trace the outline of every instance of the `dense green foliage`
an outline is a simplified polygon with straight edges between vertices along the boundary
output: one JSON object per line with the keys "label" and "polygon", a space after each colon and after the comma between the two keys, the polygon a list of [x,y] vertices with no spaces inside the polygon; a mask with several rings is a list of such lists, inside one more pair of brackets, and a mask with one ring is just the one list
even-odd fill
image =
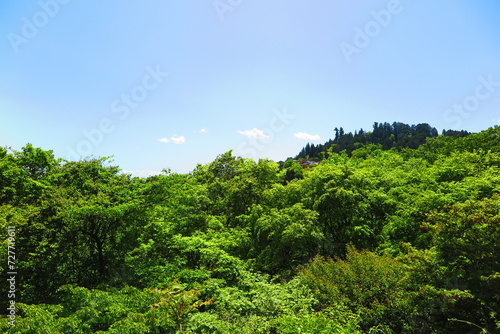
{"label": "dense green foliage", "polygon": [[[16,280],[16,319],[13,327],[4,316],[0,323],[0,331],[8,333],[305,333],[499,333],[500,329],[500,126],[475,134],[438,135],[429,127],[416,126],[414,135],[405,136],[410,143],[418,136],[419,144],[388,148],[374,141],[357,142],[349,152],[331,149],[318,166],[304,169],[290,159],[282,166],[267,160],[256,161],[235,157],[229,152],[185,175],[169,172],[143,179],[123,174],[106,157],[75,162],[56,159],[51,152],[28,145],[19,151],[0,148],[0,225],[3,232],[2,258],[7,260],[8,226],[15,226]],[[7,296],[8,283],[1,285],[1,294]],[[399,138],[395,143],[405,141],[399,124]],[[2,272],[7,272],[6,261],[1,263]],[[9,304],[1,304],[5,314]]]}

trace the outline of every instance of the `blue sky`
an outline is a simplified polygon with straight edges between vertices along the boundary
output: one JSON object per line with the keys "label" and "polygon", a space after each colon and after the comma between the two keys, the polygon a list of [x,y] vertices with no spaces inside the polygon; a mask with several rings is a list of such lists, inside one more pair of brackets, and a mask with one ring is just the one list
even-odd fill
{"label": "blue sky", "polygon": [[307,142],[321,143],[333,137],[333,128],[342,126],[346,131],[371,130],[373,122],[429,123],[439,129],[461,129],[479,131],[500,123],[500,3],[495,0],[390,1],[306,0],[272,0],[94,1],[63,0],[19,1],[7,0],[0,5],[0,105],[0,145],[19,149],[27,143],[54,151],[56,156],[75,160],[85,156],[113,156],[115,164],[135,175],[147,175],[168,168],[177,172],[189,172],[199,163],[208,163],[227,150],[234,149],[237,155],[256,158],[268,157],[277,161],[296,155]]}

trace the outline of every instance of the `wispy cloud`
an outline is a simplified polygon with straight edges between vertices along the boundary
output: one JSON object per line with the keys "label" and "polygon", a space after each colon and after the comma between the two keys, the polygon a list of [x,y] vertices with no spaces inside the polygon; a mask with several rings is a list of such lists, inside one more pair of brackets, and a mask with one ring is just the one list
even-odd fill
{"label": "wispy cloud", "polygon": [[171,137],[170,139],[176,144],[184,144],[186,142],[186,138],[183,136],[179,136],[181,137]]}
{"label": "wispy cloud", "polygon": [[202,133],[206,133],[208,131],[204,128],[203,128],[198,132]]}
{"label": "wispy cloud", "polygon": [[180,136],[178,137],[162,138],[158,139],[159,142],[164,143],[168,143],[172,142],[175,144],[183,144],[186,142],[186,138],[184,136]]}
{"label": "wispy cloud", "polygon": [[302,140],[316,141],[320,140],[320,136],[316,134],[316,135],[309,134],[304,132],[299,132],[294,134],[295,137]]}
{"label": "wispy cloud", "polygon": [[256,128],[252,128],[254,129],[241,131],[239,130],[237,131],[238,133],[250,138],[259,139],[268,139],[270,135],[266,135],[262,130]]}

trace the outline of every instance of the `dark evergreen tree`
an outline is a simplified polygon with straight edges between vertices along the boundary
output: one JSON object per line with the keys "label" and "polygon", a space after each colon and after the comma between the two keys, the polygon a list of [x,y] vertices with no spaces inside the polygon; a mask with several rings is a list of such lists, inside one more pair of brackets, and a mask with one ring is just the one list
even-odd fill
{"label": "dark evergreen tree", "polygon": [[[415,149],[426,142],[428,138],[434,138],[438,137],[438,131],[433,127],[426,123],[422,123],[415,125],[410,125],[399,122],[394,122],[391,124],[387,122],[382,123],[374,122],[372,132],[365,132],[362,128],[358,131],[346,133],[342,127],[338,128],[334,127],[335,137],[322,144],[307,144],[299,153],[296,157],[298,159],[320,160],[328,156],[328,152],[333,153],[338,153],[345,151],[350,155],[355,150],[365,145],[381,145],[383,150],[389,150],[393,148],[400,150],[407,148]],[[443,135],[447,136],[451,136],[455,138],[469,136],[468,131],[443,130]]]}

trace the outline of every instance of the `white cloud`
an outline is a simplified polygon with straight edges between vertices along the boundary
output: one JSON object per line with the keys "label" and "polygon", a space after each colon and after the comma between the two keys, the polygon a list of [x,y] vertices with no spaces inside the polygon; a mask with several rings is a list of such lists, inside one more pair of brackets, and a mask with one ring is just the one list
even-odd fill
{"label": "white cloud", "polygon": [[294,136],[299,139],[303,140],[316,141],[320,140],[320,136],[318,135],[314,135],[303,132],[298,132],[300,133],[295,133]]}
{"label": "white cloud", "polygon": [[180,136],[178,137],[162,138],[158,139],[159,142],[164,143],[168,143],[172,142],[175,144],[183,144],[186,142],[186,138],[184,136]]}
{"label": "white cloud", "polygon": [[206,133],[207,131],[207,130],[203,128],[198,132],[202,133]]}
{"label": "white cloud", "polygon": [[186,142],[186,138],[183,136],[179,136],[181,137],[171,137],[170,139],[176,144],[184,144]]}
{"label": "white cloud", "polygon": [[261,139],[268,139],[270,135],[266,135],[263,131],[256,128],[254,128],[250,130],[241,131],[237,131],[238,133],[250,138]]}

